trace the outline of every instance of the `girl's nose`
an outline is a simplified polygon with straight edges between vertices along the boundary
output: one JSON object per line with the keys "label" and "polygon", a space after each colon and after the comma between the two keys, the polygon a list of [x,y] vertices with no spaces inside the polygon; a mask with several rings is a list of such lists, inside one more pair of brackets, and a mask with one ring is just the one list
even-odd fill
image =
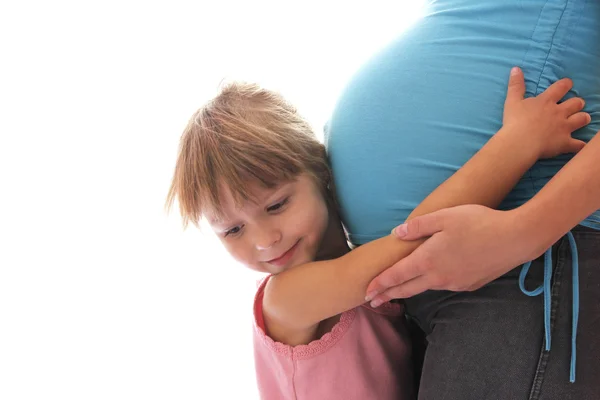
{"label": "girl's nose", "polygon": [[257,235],[256,246],[257,250],[265,250],[270,248],[281,240],[281,234],[279,230],[273,229],[265,229]]}

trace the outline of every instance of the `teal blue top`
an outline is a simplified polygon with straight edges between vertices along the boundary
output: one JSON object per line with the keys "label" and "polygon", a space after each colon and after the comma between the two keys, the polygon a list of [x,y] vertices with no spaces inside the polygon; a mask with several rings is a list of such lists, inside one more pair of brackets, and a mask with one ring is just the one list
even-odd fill
{"label": "teal blue top", "polygon": [[[575,87],[567,96],[579,95],[586,100],[585,110],[592,115],[592,123],[573,136],[588,141],[600,128],[600,4],[596,1],[574,0],[526,1],[510,0],[441,0],[433,3],[429,12],[418,24],[365,64],[348,84],[341,96],[329,123],[326,141],[335,178],[342,213],[352,241],[361,244],[388,234],[392,228],[401,223],[424,198],[475,154],[500,127],[509,72],[512,66],[521,66],[525,74],[528,96],[538,95],[559,78],[571,77]],[[538,162],[524,177],[501,205],[502,209],[515,208],[530,199],[572,156],[567,155]],[[582,224],[600,230],[600,213],[594,213]]]}
{"label": "teal blue top", "polygon": [[[350,82],[341,96],[328,126],[326,140],[342,215],[352,242],[359,244],[387,235],[392,228],[403,222],[417,205],[440,184],[454,173],[500,129],[509,70],[516,65],[524,70],[528,97],[538,95],[559,78],[568,77],[574,80],[574,89],[565,97],[580,96],[586,100],[585,111],[591,114],[593,122],[573,135],[588,142],[600,127],[600,1],[582,0],[441,0],[433,3],[429,13],[412,29],[368,62]],[[533,197],[572,156],[566,155],[548,160],[542,160],[529,170],[501,205],[501,209],[515,208]],[[523,265],[520,282],[521,290],[529,296],[544,294],[545,340],[546,350],[550,350],[550,285],[552,273],[551,250],[545,253],[545,276],[543,285],[530,292],[524,285],[530,264]],[[575,381],[577,332],[579,309],[579,279],[576,243],[568,233],[573,259],[573,295],[572,352],[570,380]],[[600,211],[588,217],[582,224],[600,230]]]}

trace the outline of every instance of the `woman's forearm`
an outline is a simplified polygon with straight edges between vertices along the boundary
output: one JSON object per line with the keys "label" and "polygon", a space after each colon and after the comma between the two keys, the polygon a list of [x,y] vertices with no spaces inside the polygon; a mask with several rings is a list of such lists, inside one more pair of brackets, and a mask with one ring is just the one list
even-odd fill
{"label": "woman's forearm", "polygon": [[[335,260],[314,262],[293,268],[272,277],[266,287],[263,307],[266,323],[282,324],[293,329],[304,329],[314,325],[325,319],[362,304],[368,284],[374,277],[416,249],[422,241],[403,242],[391,236],[387,236],[364,245]],[[537,156],[527,142],[527,132],[520,132],[512,130],[501,130],[474,156],[457,172],[434,191],[416,208],[409,218],[435,211],[443,208],[472,203],[494,207],[498,205],[525,172],[535,163]],[[517,141],[514,135],[519,135]],[[514,146],[520,142],[520,146]]]}
{"label": "woman's forearm", "polygon": [[597,135],[576,155],[528,202],[514,211],[519,214],[520,226],[515,229],[525,240],[531,242],[528,246],[532,251],[528,258],[533,259],[540,255],[567,232],[587,217],[600,208],[600,135]]}

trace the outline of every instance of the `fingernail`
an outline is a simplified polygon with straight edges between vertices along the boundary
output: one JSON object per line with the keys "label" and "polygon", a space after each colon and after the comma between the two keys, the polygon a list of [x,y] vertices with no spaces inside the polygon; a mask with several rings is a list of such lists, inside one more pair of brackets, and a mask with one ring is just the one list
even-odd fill
{"label": "fingernail", "polygon": [[367,293],[366,298],[365,296],[365,301],[368,302],[370,301],[374,298],[379,294],[379,292],[375,290],[372,291]]}
{"label": "fingernail", "polygon": [[520,68],[518,67],[513,67],[511,70],[510,75],[513,76],[518,75],[518,74],[520,70]]}
{"label": "fingernail", "polygon": [[370,305],[372,308],[376,308],[382,304],[384,302],[380,299],[376,299],[372,301],[371,301]]}
{"label": "fingernail", "polygon": [[407,235],[407,224],[401,224],[394,229],[396,236],[401,238]]}

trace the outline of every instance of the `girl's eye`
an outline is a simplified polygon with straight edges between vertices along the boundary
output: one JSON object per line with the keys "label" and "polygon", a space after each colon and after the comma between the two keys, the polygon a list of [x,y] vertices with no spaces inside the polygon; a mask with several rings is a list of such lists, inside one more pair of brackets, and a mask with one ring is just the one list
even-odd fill
{"label": "girl's eye", "polygon": [[267,212],[275,212],[281,210],[282,207],[287,203],[288,199],[287,197],[286,199],[267,208]]}
{"label": "girl's eye", "polygon": [[225,237],[232,235],[236,235],[237,234],[241,231],[242,227],[243,226],[236,226],[230,229],[225,232]]}

